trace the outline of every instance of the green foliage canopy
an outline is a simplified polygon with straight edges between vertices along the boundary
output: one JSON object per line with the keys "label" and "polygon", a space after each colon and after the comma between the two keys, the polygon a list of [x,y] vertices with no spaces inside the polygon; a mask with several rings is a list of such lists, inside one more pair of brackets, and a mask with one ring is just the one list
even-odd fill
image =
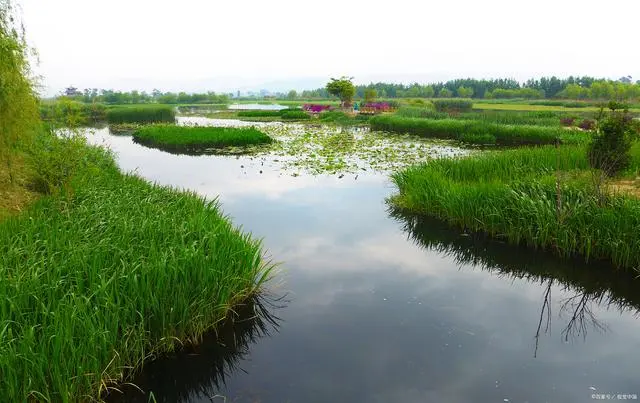
{"label": "green foliage canopy", "polygon": [[351,104],[356,92],[355,86],[352,84],[352,78],[344,76],[339,79],[331,78],[331,81],[326,85],[326,89],[329,94],[336,96],[340,99],[343,106],[347,106]]}

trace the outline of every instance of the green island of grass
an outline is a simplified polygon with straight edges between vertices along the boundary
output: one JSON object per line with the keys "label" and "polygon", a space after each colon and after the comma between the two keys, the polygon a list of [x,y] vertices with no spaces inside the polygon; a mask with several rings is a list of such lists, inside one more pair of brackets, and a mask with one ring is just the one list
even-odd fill
{"label": "green island of grass", "polygon": [[430,138],[450,139],[471,144],[526,145],[531,144],[539,145],[548,144],[554,144],[559,141],[565,144],[586,143],[590,137],[588,133],[577,130],[569,130],[558,127],[552,127],[528,125],[511,125],[494,123],[489,121],[481,120],[435,119],[413,118],[389,115],[381,115],[370,119],[371,129],[376,130],[399,133],[408,133]]}
{"label": "green island of grass", "polygon": [[[389,199],[394,206],[410,212],[432,216],[469,231],[486,233],[491,236],[504,239],[513,244],[524,244],[530,247],[550,250],[564,257],[579,255],[589,260],[608,260],[618,267],[637,270],[640,266],[640,240],[637,235],[640,228],[640,200],[631,196],[596,187],[598,174],[590,169],[585,145],[527,148],[486,153],[458,159],[440,159],[405,169],[391,176],[400,193]],[[634,146],[632,169],[636,171],[640,164],[637,142]]]}
{"label": "green island of grass", "polygon": [[236,128],[168,125],[153,125],[140,128],[132,134],[134,141],[140,144],[170,151],[195,151],[215,148],[236,147],[265,144],[273,142],[272,138],[255,128]]}

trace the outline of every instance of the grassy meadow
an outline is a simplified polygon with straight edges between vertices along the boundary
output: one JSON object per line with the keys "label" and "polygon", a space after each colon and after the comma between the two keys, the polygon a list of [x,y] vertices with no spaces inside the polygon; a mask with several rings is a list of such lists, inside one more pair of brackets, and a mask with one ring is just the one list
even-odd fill
{"label": "grassy meadow", "polygon": [[170,125],[152,125],[139,128],[133,134],[134,141],[141,144],[162,149],[176,151],[185,150],[192,151],[203,150],[212,148],[235,147],[240,147],[253,145],[268,144],[273,142],[272,138],[257,129],[253,128],[197,127]]}

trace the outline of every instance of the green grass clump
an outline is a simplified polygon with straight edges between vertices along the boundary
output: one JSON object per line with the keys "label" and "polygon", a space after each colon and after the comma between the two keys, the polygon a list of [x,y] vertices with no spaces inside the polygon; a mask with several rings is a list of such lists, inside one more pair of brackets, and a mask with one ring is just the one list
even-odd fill
{"label": "green grass clump", "polygon": [[289,120],[306,120],[310,119],[311,116],[306,112],[301,110],[288,110],[288,111],[281,113],[281,115],[282,119]]}
{"label": "green grass clump", "polygon": [[[444,112],[438,112],[426,107],[401,107],[395,114],[396,116],[414,118],[436,119],[440,120],[444,119],[473,120],[485,121],[489,123],[517,125],[553,126],[557,127],[560,126],[560,120],[562,117],[575,116],[575,113],[571,115],[565,112],[543,111],[532,111],[528,112],[516,111],[503,111],[495,110],[475,111],[464,113],[457,113],[451,114]],[[584,118],[593,117],[593,113],[583,113],[579,115]]]}
{"label": "green grass clump", "polygon": [[110,108],[107,112],[107,120],[109,124],[136,123],[141,123],[145,124],[152,123],[175,123],[175,111],[173,107],[166,105],[137,105],[127,107],[121,106]]}
{"label": "green grass clump", "polygon": [[281,112],[277,110],[241,110],[237,112],[237,116],[240,117],[279,117],[281,116]]}
{"label": "green grass clump", "polygon": [[473,101],[466,99],[436,99],[432,100],[432,104],[437,112],[468,112],[472,110],[473,106]]}
{"label": "green grass clump", "polygon": [[[548,249],[564,257],[580,255],[587,259],[606,259],[623,268],[640,268],[640,240],[637,236],[640,230],[640,201],[627,197],[596,193],[584,146],[564,146],[559,148],[552,147],[528,148],[488,153],[461,159],[441,159],[410,168],[392,175],[400,193],[392,199],[395,205],[413,212],[433,216],[458,227],[504,239],[513,244],[522,244],[535,248]],[[559,194],[556,170],[560,171]]]}
{"label": "green grass clump", "polygon": [[98,123],[106,120],[106,105],[99,103],[91,103],[89,104],[75,101],[65,100],[60,100],[53,102],[40,103],[40,116],[43,121],[54,122],[72,126]]}
{"label": "green grass clump", "polygon": [[69,183],[69,192],[42,198],[19,216],[6,219],[0,223],[0,371],[2,375],[1,402],[50,401],[90,401],[98,398],[110,381],[118,382],[129,367],[138,368],[145,359],[174,350],[183,342],[197,342],[202,335],[222,320],[233,306],[256,292],[271,268],[263,261],[260,243],[233,226],[221,212],[217,202],[206,201],[201,196],[151,184],[135,176],[121,174],[110,156],[103,150],[87,147],[84,154],[88,166]]}
{"label": "green grass clump", "polygon": [[134,141],[141,144],[168,150],[173,150],[177,151],[184,150],[194,151],[212,148],[219,148],[233,146],[246,146],[260,144],[267,144],[273,142],[272,138],[260,131],[254,128],[199,127],[195,127],[171,125],[152,125],[150,126],[142,127],[133,134]]}
{"label": "green grass clump", "polygon": [[530,144],[554,144],[558,139],[564,143],[576,143],[588,141],[588,134],[577,131],[571,131],[560,128],[524,125],[507,125],[478,120],[436,119],[407,118],[387,115],[374,117],[370,120],[372,129],[390,132],[415,134],[420,136],[434,138],[451,139],[473,144],[525,145]]}

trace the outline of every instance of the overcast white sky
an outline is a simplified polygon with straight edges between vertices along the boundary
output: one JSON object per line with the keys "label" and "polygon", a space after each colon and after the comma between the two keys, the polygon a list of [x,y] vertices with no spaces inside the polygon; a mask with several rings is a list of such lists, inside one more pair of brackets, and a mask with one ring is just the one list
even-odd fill
{"label": "overcast white sky", "polygon": [[315,1],[273,0],[180,0],[16,0],[21,4],[28,37],[39,52],[40,62],[37,72],[42,75],[49,95],[67,86],[149,90],[226,91],[267,88],[276,90],[313,88],[322,85],[330,76],[351,75],[359,83],[382,80],[401,82],[424,82],[463,77],[510,77],[522,80],[543,75],[588,75],[618,78],[626,74],[640,80],[640,52],[638,46],[640,19],[640,0],[535,0],[450,0],[428,1],[391,0],[379,1],[327,0]]}

